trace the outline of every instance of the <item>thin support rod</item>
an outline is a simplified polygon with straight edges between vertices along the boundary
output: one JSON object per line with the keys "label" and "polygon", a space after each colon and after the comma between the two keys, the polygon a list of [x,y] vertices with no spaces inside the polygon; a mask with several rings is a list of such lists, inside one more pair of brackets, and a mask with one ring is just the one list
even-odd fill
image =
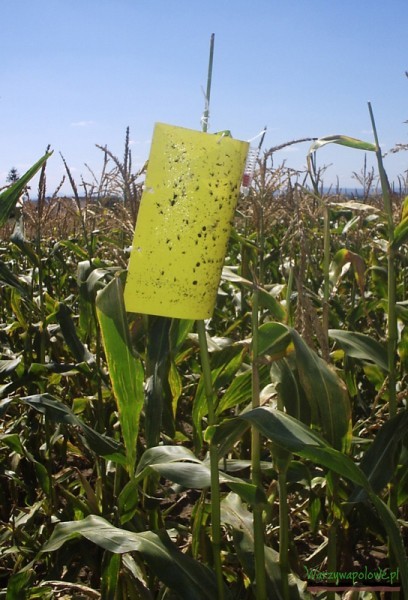
{"label": "thin support rod", "polygon": [[210,39],[210,51],[209,60],[207,81],[207,85],[205,99],[205,108],[202,120],[202,131],[207,132],[208,128],[209,112],[211,91],[212,77],[213,63],[214,47],[214,43],[215,35],[213,32]]}

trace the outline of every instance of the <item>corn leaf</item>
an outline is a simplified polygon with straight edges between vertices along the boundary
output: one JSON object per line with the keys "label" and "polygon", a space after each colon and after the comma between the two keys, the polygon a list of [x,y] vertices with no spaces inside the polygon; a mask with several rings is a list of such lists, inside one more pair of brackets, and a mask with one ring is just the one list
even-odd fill
{"label": "corn leaf", "polygon": [[266,289],[260,288],[259,291],[259,307],[268,310],[271,316],[272,316],[280,321],[283,321],[288,317],[284,306],[277,301],[275,297],[270,294]]}
{"label": "corn leaf", "polygon": [[31,180],[52,154],[52,152],[48,152],[40,159],[21,177],[12,185],[0,194],[0,227],[4,225],[15,207],[20,197],[30,180]]}
{"label": "corn leaf", "polygon": [[[81,536],[110,552],[117,554],[136,552],[140,553],[155,575],[172,590],[179,593],[186,600],[212,600],[217,597],[217,589],[215,577],[211,570],[180,551],[171,540],[167,532],[163,530],[155,532],[149,531],[138,533],[115,527],[100,516],[90,515],[81,521],[71,521],[57,524],[49,540],[40,551],[44,553],[58,550],[65,543]],[[231,597],[226,589],[226,599]]]}
{"label": "corn leaf", "polygon": [[311,408],[312,416],[312,423],[321,428],[326,439],[337,449],[348,450],[351,442],[351,404],[345,384],[331,367],[309,348],[296,331],[292,329],[292,337],[296,352],[296,362],[300,381]]}
{"label": "corn leaf", "polygon": [[[230,382],[241,366],[246,350],[238,345],[230,345],[211,355],[211,374],[213,387],[216,392],[222,387],[226,386]],[[204,378],[202,376],[197,387],[196,394],[194,399],[192,415],[198,444],[202,444],[202,420],[208,411],[208,405],[204,385]]]}
{"label": "corn leaf", "polygon": [[102,563],[101,592],[102,597],[106,600],[116,600],[121,571],[121,554],[113,554],[109,552],[105,552]]}
{"label": "corn leaf", "polygon": [[[253,581],[255,580],[255,572],[254,551],[253,516],[242,502],[241,498],[237,494],[231,493],[221,502],[221,522],[229,528],[232,528],[233,543],[238,557],[242,565],[247,576]],[[280,600],[284,598],[282,579],[282,573],[279,564],[279,555],[275,550],[269,547],[265,546],[265,565],[267,577],[267,588],[268,598],[275,598]],[[310,600],[312,595],[299,593],[295,578],[291,573],[289,576],[289,600]]]}
{"label": "corn leaf", "polygon": [[[211,488],[211,474],[209,464],[196,458],[194,454],[186,448],[175,446],[157,446],[146,451],[138,465],[135,482],[141,481],[153,471],[165,478],[186,488],[197,489]],[[220,483],[226,484],[229,488],[237,493],[250,504],[266,502],[265,494],[255,486],[221,471],[219,477]]]}
{"label": "corn leaf", "polygon": [[308,404],[301,386],[299,380],[297,371],[294,366],[293,356],[292,359],[284,358],[274,362],[271,367],[271,375],[272,381],[276,382],[276,388],[279,398],[287,413],[305,423],[310,423],[310,411],[307,410]]}
{"label": "corn leaf", "polygon": [[21,362],[21,357],[17,357],[19,358],[11,359],[1,359],[0,362],[0,377],[6,376],[8,375],[16,369]]}
{"label": "corn leaf", "polygon": [[401,245],[405,243],[408,239],[408,217],[406,217],[394,228],[394,235],[393,240],[390,247],[396,250],[401,247]]}
{"label": "corn leaf", "polygon": [[286,326],[276,322],[269,322],[271,323],[266,323],[260,326],[258,332],[258,353],[260,356],[266,354],[279,358],[285,355],[291,340],[290,332]]}
{"label": "corn leaf", "polygon": [[7,285],[18,290],[20,294],[27,296],[29,288],[26,282],[23,278],[18,276],[11,271],[7,264],[0,260],[0,283]]}
{"label": "corn leaf", "polygon": [[362,296],[364,294],[365,280],[365,272],[366,268],[364,259],[360,255],[344,248],[337,251],[331,262],[329,273],[331,283],[337,286],[343,274],[343,269],[347,264],[351,264],[353,267],[355,276]]}
{"label": "corn leaf", "polygon": [[[261,287],[259,287],[259,306],[268,310],[272,316],[281,321],[285,320],[287,315],[285,309],[268,291]],[[224,265],[222,272],[222,281],[228,281],[231,283],[243,286],[249,289],[253,289],[253,282],[245,278],[238,274],[229,267]]]}
{"label": "corn leaf", "polygon": [[29,590],[31,586],[31,582],[34,577],[34,569],[29,569],[27,570],[22,570],[12,575],[9,580],[7,585],[6,600],[15,600],[18,598],[26,598]]}
{"label": "corn leaf", "polygon": [[368,335],[357,332],[330,329],[328,333],[330,337],[338,343],[344,351],[346,355],[360,360],[372,362],[381,368],[385,371],[388,371],[388,363],[387,350],[376,340]]}
{"label": "corn leaf", "polygon": [[404,545],[396,517],[382,500],[373,490],[369,480],[361,468],[348,456],[332,447],[312,430],[295,419],[280,411],[260,407],[243,413],[238,417],[218,426],[213,437],[213,443],[220,443],[228,435],[232,437],[234,426],[242,435],[242,421],[257,428],[266,437],[282,448],[308,459],[346,478],[366,491],[369,499],[375,507],[380,518],[385,528],[400,569],[401,580],[404,590],[408,591],[408,566],[405,556]]}
{"label": "corn leaf", "polygon": [[397,225],[394,230],[393,239],[391,245],[392,249],[398,249],[401,245],[407,241],[408,237],[408,196],[406,196],[403,202],[401,213],[401,217],[400,221]]}
{"label": "corn leaf", "polygon": [[56,317],[60,325],[62,333],[67,344],[76,360],[80,363],[82,362],[86,362],[91,365],[95,363],[95,358],[85,345],[79,338],[71,314],[72,312],[69,307],[63,303],[59,303],[56,313]]}
{"label": "corn leaf", "polygon": [[[227,389],[222,395],[216,410],[216,415],[219,415],[227,409],[238,406],[244,402],[248,402],[252,392],[252,370],[250,369],[236,375]],[[269,376],[269,370],[267,366],[261,365],[259,369],[260,383],[261,389],[267,385],[270,381]]]}
{"label": "corn leaf", "polygon": [[[401,440],[407,432],[408,428],[408,411],[403,410],[394,417],[385,422],[377,433],[372,444],[365,452],[359,466],[366,476],[374,492],[379,494],[388,483],[394,474],[398,458],[399,445]],[[363,500],[367,497],[367,493],[364,489],[360,487],[353,492],[348,501],[351,502],[358,502]]]}
{"label": "corn leaf", "polygon": [[164,430],[169,437],[175,437],[175,423],[173,411],[173,397],[169,382],[171,369],[170,340],[172,325],[172,319],[167,317],[150,315],[147,318],[147,335],[148,341],[146,349],[146,375],[145,398],[145,435],[148,448],[157,445],[160,438],[160,432]]}
{"label": "corn leaf", "polygon": [[314,141],[311,145],[309,151],[309,155],[317,150],[322,147],[330,143],[346,146],[347,147],[365,151],[371,151],[376,152],[377,148],[374,144],[367,142],[351,137],[343,135],[333,135],[320,138]]}
{"label": "corn leaf", "polygon": [[121,464],[125,464],[125,456],[121,453],[122,449],[121,445],[113,439],[99,433],[86,424],[73,413],[71,409],[49,394],[38,394],[21,398],[20,400],[46,416],[47,418],[56,423],[63,423],[71,425],[78,428],[83,434],[86,442],[90,449],[99,455]]}
{"label": "corn leaf", "polygon": [[10,236],[10,240],[21,250],[22,254],[26,256],[29,260],[33,266],[38,268],[40,264],[40,260],[34,249],[34,245],[26,240],[24,233],[21,226],[19,222],[17,222],[14,228],[12,235]]}
{"label": "corn leaf", "polygon": [[144,371],[140,359],[136,358],[132,351],[126,311],[123,300],[123,289],[119,277],[115,277],[104,289],[97,294],[96,305],[98,318],[101,328],[103,342],[114,394],[117,403],[120,421],[126,452],[126,460],[129,473],[133,474],[136,462],[136,449],[139,426],[140,416],[144,401]]}

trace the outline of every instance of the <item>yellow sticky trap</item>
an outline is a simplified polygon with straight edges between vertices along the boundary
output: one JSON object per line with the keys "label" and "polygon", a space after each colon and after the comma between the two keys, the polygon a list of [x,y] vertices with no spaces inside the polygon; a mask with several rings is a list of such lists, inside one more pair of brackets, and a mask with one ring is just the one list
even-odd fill
{"label": "yellow sticky trap", "polygon": [[186,319],[205,319],[212,316],[233,217],[249,144],[223,135],[215,135],[159,123],[155,126],[146,177],[145,186],[138,214],[125,291],[125,303],[127,311]]}

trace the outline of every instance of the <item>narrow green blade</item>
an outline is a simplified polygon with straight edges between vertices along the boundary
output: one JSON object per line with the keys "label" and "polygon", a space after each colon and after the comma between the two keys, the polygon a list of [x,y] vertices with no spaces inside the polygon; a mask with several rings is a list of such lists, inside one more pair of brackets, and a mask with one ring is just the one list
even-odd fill
{"label": "narrow green blade", "polygon": [[[139,533],[115,527],[100,516],[91,515],[80,521],[73,521],[57,524],[51,537],[41,551],[48,552],[57,550],[65,543],[80,536],[84,537],[99,546],[112,553],[124,554],[130,552],[139,552],[157,577],[171,589],[177,592],[186,600],[212,600],[217,597],[217,588],[214,574],[209,568],[181,552],[171,540],[165,530],[156,532],[150,531]],[[231,598],[229,592],[225,590],[227,599]]]}
{"label": "narrow green blade", "polygon": [[98,318],[101,328],[103,342],[114,394],[117,403],[123,438],[126,450],[126,457],[129,474],[133,475],[136,462],[136,447],[139,428],[140,416],[144,401],[144,392],[143,388],[144,376],[144,371],[140,360],[134,356],[131,346],[128,324],[123,298],[123,289],[119,277],[115,277],[102,291],[97,294],[96,305]]}
{"label": "narrow green blade", "polygon": [[0,195],[0,227],[4,225],[28,183],[35,175],[47,160],[51,156],[52,152],[48,152],[40,159],[20,178],[11,186],[5,190]]}
{"label": "narrow green blade", "polygon": [[376,148],[375,144],[363,141],[359,139],[348,136],[342,135],[332,135],[320,138],[314,141],[310,147],[309,151],[309,155],[314,152],[318,149],[330,143],[341,145],[351,148],[362,150],[375,152],[377,148]]}

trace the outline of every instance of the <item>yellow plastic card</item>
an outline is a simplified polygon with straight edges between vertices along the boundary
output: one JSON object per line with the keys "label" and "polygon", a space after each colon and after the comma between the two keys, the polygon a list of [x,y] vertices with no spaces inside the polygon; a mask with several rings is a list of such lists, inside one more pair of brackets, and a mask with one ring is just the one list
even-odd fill
{"label": "yellow plastic card", "polygon": [[127,311],[186,319],[205,319],[212,316],[228,241],[249,144],[221,134],[211,134],[158,123],[154,130],[145,184],[138,215],[125,290],[125,303]]}

